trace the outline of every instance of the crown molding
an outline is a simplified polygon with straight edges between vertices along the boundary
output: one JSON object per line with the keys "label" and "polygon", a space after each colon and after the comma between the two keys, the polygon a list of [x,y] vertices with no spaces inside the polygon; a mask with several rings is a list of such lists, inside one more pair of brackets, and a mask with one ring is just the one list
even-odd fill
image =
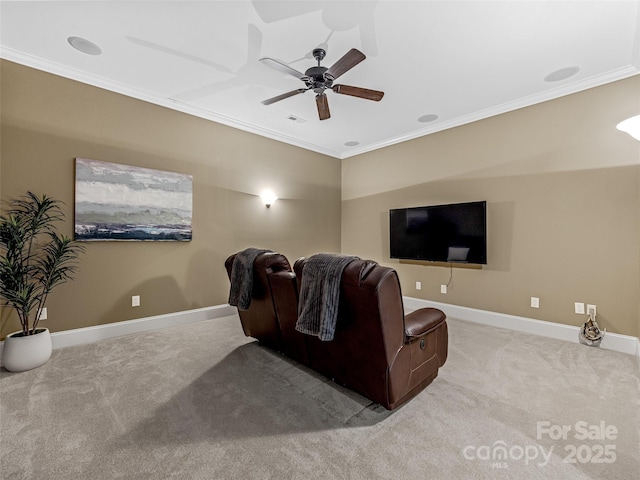
{"label": "crown molding", "polygon": [[552,88],[544,92],[524,97],[469,114],[438,123],[432,126],[418,130],[405,135],[390,138],[384,141],[364,146],[359,149],[353,149],[342,155],[343,159],[369,152],[428,135],[467,124],[541,103],[617,81],[640,74],[640,65],[631,64],[621,68],[599,75],[593,76],[578,82]]}
{"label": "crown molding", "polygon": [[[266,129],[170,98],[150,94],[142,90],[131,88],[125,85],[99,76],[93,75],[11,49],[3,46],[0,50],[0,58],[43,71],[170,109],[235,128],[267,138],[338,159],[345,159],[446,130],[551,100],[640,74],[640,59],[635,63],[603,74],[590,77],[578,82],[551,88],[544,92],[524,97],[467,115],[457,117],[407,134],[389,138],[383,141],[352,149],[347,152],[339,152]],[[637,42],[634,52],[640,49]]]}
{"label": "crown molding", "polygon": [[14,50],[3,46],[0,50],[0,58],[39,70],[130,97],[173,110],[234,128],[314,152],[336,158],[342,158],[340,153],[312,143],[306,142],[226,116],[222,115],[169,98],[150,94],[142,90],[131,88],[123,84],[95,75],[90,74]]}

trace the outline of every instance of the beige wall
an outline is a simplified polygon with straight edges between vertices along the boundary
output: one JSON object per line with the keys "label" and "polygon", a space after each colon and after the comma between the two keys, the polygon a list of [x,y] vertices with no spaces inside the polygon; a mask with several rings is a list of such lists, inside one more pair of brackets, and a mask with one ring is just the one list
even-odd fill
{"label": "beige wall", "polygon": [[[640,144],[614,128],[618,122],[640,112],[640,76],[635,77],[344,160],[342,174],[342,251],[372,258],[399,270],[404,295],[572,325],[582,324],[584,317],[574,314],[574,301],[597,304],[599,323],[610,331],[635,336],[640,335]],[[394,208],[477,200],[488,201],[488,264],[481,270],[453,269],[453,287],[446,296],[440,293],[440,285],[449,282],[450,268],[428,265],[408,265],[389,258],[388,231],[388,210]],[[530,309],[530,296],[540,297],[540,309]],[[422,281],[422,291],[415,290],[415,281]]]}
{"label": "beige wall", "polygon": [[[284,253],[290,260],[319,251],[340,251],[340,161],[281,143],[2,60],[0,188],[4,199],[19,196],[29,190],[50,195],[65,202],[68,221],[63,228],[64,234],[73,235],[74,158],[79,157],[184,173],[193,175],[193,242],[89,242],[76,280],[55,290],[49,300],[47,325],[53,332],[226,303],[229,286],[222,262],[229,254],[249,246],[268,248]],[[267,210],[256,195],[265,187],[272,188],[281,198]],[[18,328],[14,321],[3,321],[3,335]],[[141,307],[130,307],[132,295],[141,295]]]}
{"label": "beige wall", "polygon": [[[618,121],[640,112],[640,76],[351,158],[341,161],[8,62],[1,61],[0,191],[4,199],[32,190],[46,193],[66,202],[69,216],[63,232],[72,234],[74,157],[82,157],[192,174],[194,178],[194,241],[187,243],[89,243],[76,281],[62,286],[50,297],[48,327],[57,331],[225,303],[228,285],[222,264],[227,254],[252,245],[279,250],[291,259],[319,251],[341,251],[375,259],[399,269],[405,295],[574,325],[583,320],[573,313],[573,301],[597,303],[600,323],[611,331],[637,336],[640,332],[640,144],[614,128]],[[449,268],[402,264],[388,258],[388,209],[393,208],[482,199],[489,201],[489,263],[481,270],[453,269],[453,290],[441,296],[439,286],[449,280]],[[281,198],[267,211],[255,195],[264,187],[273,188]],[[130,308],[130,295],[142,296],[142,307]],[[529,307],[529,296],[541,297],[540,310]],[[3,323],[3,335],[16,328],[15,322]],[[415,280],[423,281],[423,290],[415,291]]]}

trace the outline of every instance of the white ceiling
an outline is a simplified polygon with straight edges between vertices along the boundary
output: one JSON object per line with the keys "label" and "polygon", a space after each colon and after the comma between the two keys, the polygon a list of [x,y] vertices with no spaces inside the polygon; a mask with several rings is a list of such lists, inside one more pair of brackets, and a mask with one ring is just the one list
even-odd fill
{"label": "white ceiling", "polygon": [[[344,158],[640,73],[640,1],[539,1],[282,1],[239,0],[233,1],[88,1],[0,2],[0,57],[339,158]],[[323,66],[330,66],[351,48],[360,49],[368,58],[341,77],[337,82],[386,92],[382,101],[376,102],[328,92],[331,119],[319,121],[312,91],[266,106],[260,101],[305,86],[301,80],[269,68],[257,60],[262,57],[273,57],[302,72],[316,64],[310,52],[321,44],[328,50]],[[102,56],[87,55],[72,48],[67,40],[71,35],[87,39],[102,48]],[[555,82],[544,81],[547,74],[570,67],[579,67],[577,75]],[[436,121],[420,122],[419,117],[438,115]],[[291,114],[303,121],[290,120]]]}

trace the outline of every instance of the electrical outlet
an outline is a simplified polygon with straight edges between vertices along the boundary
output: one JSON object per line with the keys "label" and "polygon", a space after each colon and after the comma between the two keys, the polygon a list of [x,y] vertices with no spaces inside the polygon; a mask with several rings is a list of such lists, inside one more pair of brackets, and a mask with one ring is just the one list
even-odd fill
{"label": "electrical outlet", "polygon": [[596,313],[596,305],[588,304],[587,305],[587,314],[591,313],[592,312],[595,317]]}
{"label": "electrical outlet", "polygon": [[576,302],[575,302],[574,306],[574,310],[576,314],[585,314],[585,307],[584,303]]}
{"label": "electrical outlet", "polygon": [[420,281],[416,281],[415,286],[416,290],[421,290],[422,286]]}
{"label": "electrical outlet", "polygon": [[47,318],[47,307],[43,307],[40,311],[38,318],[39,321],[46,320]]}
{"label": "electrical outlet", "polygon": [[140,296],[138,295],[136,295],[131,297],[131,303],[132,307],[136,307],[140,306]]}
{"label": "electrical outlet", "polygon": [[531,297],[531,308],[539,308],[539,298],[537,297]]}
{"label": "electrical outlet", "polygon": [[442,285],[440,290],[442,294],[447,294],[447,285],[443,284]]}

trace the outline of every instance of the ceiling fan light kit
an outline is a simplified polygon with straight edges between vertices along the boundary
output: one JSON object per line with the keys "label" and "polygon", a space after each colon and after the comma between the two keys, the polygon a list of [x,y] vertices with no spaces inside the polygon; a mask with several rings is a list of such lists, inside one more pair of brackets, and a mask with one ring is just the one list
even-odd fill
{"label": "ceiling fan light kit", "polygon": [[313,50],[313,55],[319,64],[308,69],[303,73],[296,70],[284,63],[274,59],[266,57],[260,59],[261,62],[279,71],[296,77],[305,83],[306,88],[299,88],[260,102],[264,105],[270,105],[279,101],[305,92],[312,89],[316,95],[316,103],[319,119],[324,120],[330,118],[330,113],[326,91],[331,89],[334,93],[347,95],[374,101],[380,101],[385,92],[358,87],[333,83],[336,79],[364,60],[366,56],[354,47],[329,68],[320,65],[326,55],[326,51],[320,47]]}

